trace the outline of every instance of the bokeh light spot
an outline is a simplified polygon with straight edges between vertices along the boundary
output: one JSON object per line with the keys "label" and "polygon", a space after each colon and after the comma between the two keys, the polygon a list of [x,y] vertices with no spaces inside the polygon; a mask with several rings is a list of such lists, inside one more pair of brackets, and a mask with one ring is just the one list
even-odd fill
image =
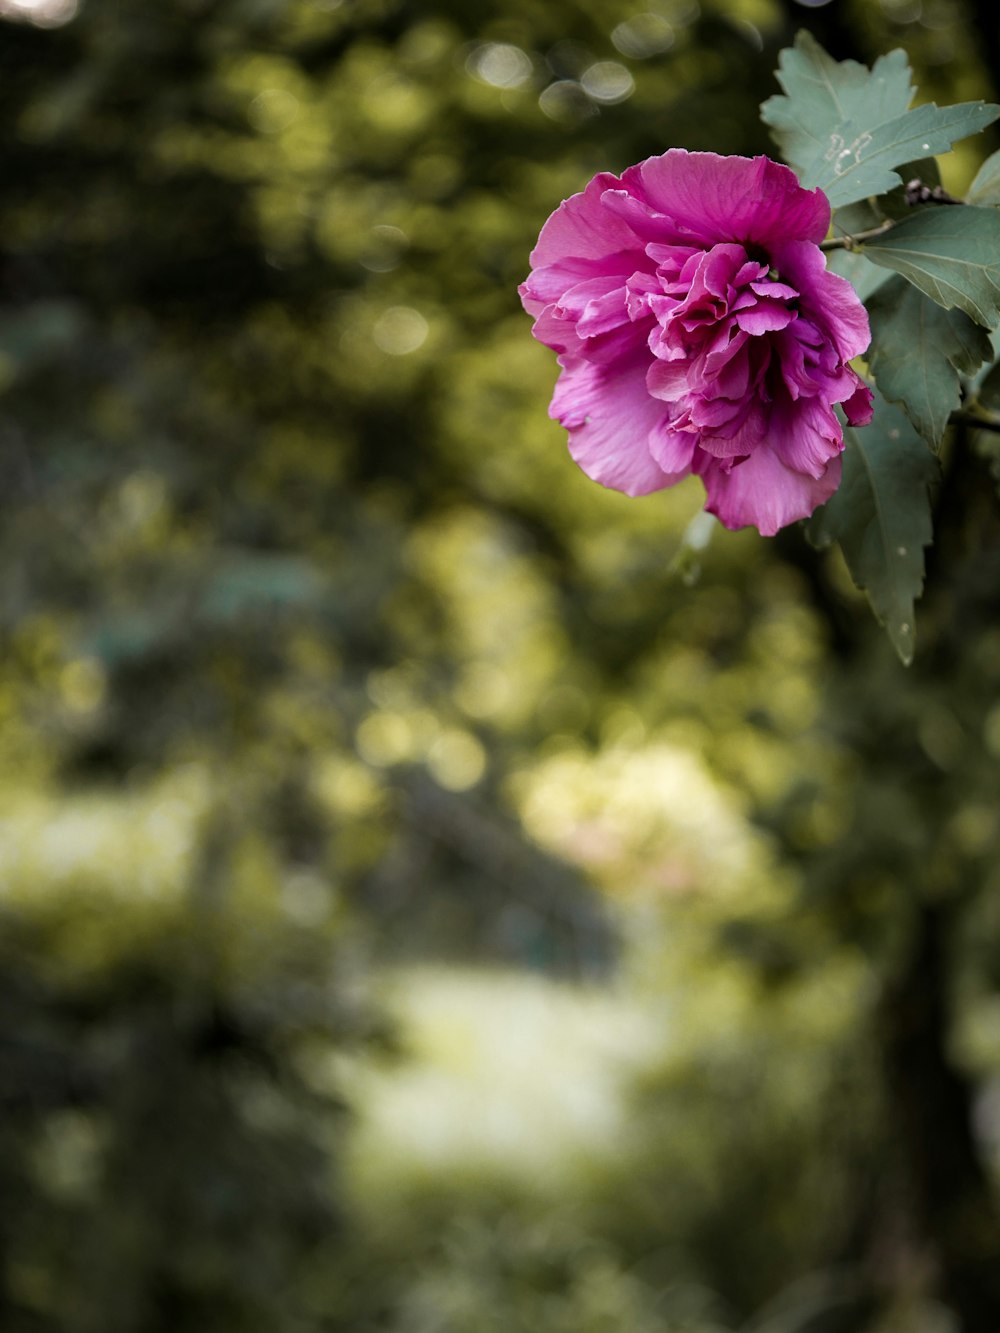
{"label": "bokeh light spot", "polygon": [[573,123],[595,114],[597,110],[579,82],[572,80],[560,80],[546,87],[539,97],[539,105],[544,114],[556,121],[566,123]]}
{"label": "bokeh light spot", "polygon": [[467,59],[466,68],[475,77],[492,86],[505,89],[521,86],[530,79],[533,67],[530,58],[520,47],[509,43],[487,43],[476,48]]}
{"label": "bokeh light spot", "polygon": [[250,104],[247,114],[252,127],[263,133],[271,134],[280,132],[289,126],[296,118],[299,112],[299,100],[287,90],[277,88],[263,90]]}
{"label": "bokeh light spot", "polygon": [[609,105],[619,103],[629,98],[635,90],[635,82],[630,72],[621,63],[614,61],[600,61],[590,66],[582,75],[581,84],[587,95],[595,100]]}
{"label": "bokeh light spot", "polygon": [[647,11],[618,24],[612,32],[612,42],[623,55],[633,59],[645,59],[668,50],[673,45],[675,38],[673,26],[661,15]]}
{"label": "bokeh light spot", "polygon": [[408,244],[406,233],[396,226],[381,224],[371,228],[369,246],[360,260],[362,266],[372,272],[378,273],[391,271],[399,266],[401,254]]}
{"label": "bokeh light spot", "polygon": [[477,738],[470,733],[459,729],[449,729],[434,741],[427,755],[427,763],[430,770],[440,784],[450,790],[459,791],[470,789],[483,776],[486,764],[485,750]]}
{"label": "bokeh light spot", "polygon": [[425,318],[416,310],[407,306],[396,306],[388,309],[381,315],[374,327],[372,336],[378,348],[389,355],[398,356],[408,355],[421,347],[427,338],[429,326]]}
{"label": "bokeh light spot", "polygon": [[58,28],[70,22],[79,11],[79,0],[0,0],[0,18],[25,21],[42,28]]}
{"label": "bokeh light spot", "polygon": [[398,714],[380,710],[368,714],[361,722],[357,731],[357,742],[358,752],[365,761],[376,767],[383,767],[402,762],[410,757],[413,743],[412,730],[406,719]]}

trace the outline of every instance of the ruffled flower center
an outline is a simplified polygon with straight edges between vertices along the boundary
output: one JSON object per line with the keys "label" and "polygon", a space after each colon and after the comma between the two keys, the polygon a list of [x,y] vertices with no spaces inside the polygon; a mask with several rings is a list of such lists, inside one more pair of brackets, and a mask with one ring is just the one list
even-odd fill
{"label": "ruffled flower center", "polygon": [[628,314],[632,321],[651,320],[647,343],[654,358],[647,375],[648,392],[669,406],[669,428],[699,436],[699,445],[729,468],[749,454],[767,430],[767,408],[782,393],[793,399],[818,393],[817,379],[835,370],[836,361],[812,322],[800,314],[798,289],[783,280],[766,256],[756,258],[738,243],[719,243],[706,250],[674,245],[649,245],[646,254],[657,265],[654,272],[637,273],[628,281]]}

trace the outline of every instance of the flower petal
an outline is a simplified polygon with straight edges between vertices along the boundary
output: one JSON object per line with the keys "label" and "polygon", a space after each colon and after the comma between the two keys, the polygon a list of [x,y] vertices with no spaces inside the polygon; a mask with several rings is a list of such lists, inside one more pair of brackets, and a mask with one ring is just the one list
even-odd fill
{"label": "flower petal", "polygon": [[692,432],[673,429],[665,416],[651,430],[649,438],[649,446],[654,459],[666,474],[670,476],[672,484],[689,475],[697,445],[697,435]]}
{"label": "flower petal", "polygon": [[848,421],[851,426],[864,426],[871,422],[873,415],[873,392],[852,369],[851,373],[857,382],[857,387],[852,395],[843,402],[843,409]]}
{"label": "flower petal", "polygon": [[831,460],[823,476],[816,480],[787,468],[772,450],[765,446],[758,449],[743,462],[736,464],[727,472],[722,464],[706,455],[700,457],[706,461],[700,466],[697,457],[695,470],[701,472],[707,495],[706,509],[717,516],[726,527],[732,529],[754,525],[764,536],[772,536],[782,527],[812,514],[816,508],[833,495],[840,483],[841,463],[839,455]]}
{"label": "flower petal", "polygon": [[536,317],[547,304],[561,302],[567,292],[582,283],[603,281],[613,286],[618,286],[642,269],[652,270],[652,264],[641,250],[620,251],[595,259],[583,259],[572,256],[533,270],[518,289],[525,311]]}
{"label": "flower petal", "polygon": [[619,187],[619,179],[609,173],[599,173],[582,191],[563,202],[544,224],[537,244],[529,258],[533,270],[568,258],[604,260],[617,252],[636,249],[639,244],[637,236],[630,226],[601,203],[605,191]]}
{"label": "flower petal", "polygon": [[831,459],[839,454],[843,447],[843,435],[841,426],[831,407],[822,399],[814,397],[794,401],[784,398],[775,404],[771,416],[767,445],[788,468],[817,480],[824,476]]}
{"label": "flower petal", "polygon": [[827,270],[825,255],[816,246],[800,242],[789,242],[776,245],[770,253],[783,278],[799,291],[802,307],[833,343],[841,360],[846,361],[863,354],[868,348],[871,336],[867,314],[854,288],[848,280]]}
{"label": "flower petal", "polygon": [[785,328],[796,318],[796,313],[780,302],[763,299],[750,308],[737,312],[735,319],[738,326],[747,333],[755,336]]}
{"label": "flower petal", "polygon": [[635,496],[662,489],[679,479],[664,472],[650,453],[650,431],[660,426],[667,412],[663,404],[648,395],[645,383],[646,355],[644,347],[641,355],[621,359],[612,365],[598,365],[580,360],[565,367],[557,385],[549,412],[570,432],[569,448],[571,455],[587,475],[604,486]]}
{"label": "flower petal", "polygon": [[679,235],[699,235],[705,242],[730,241],[767,248],[782,241],[794,240],[818,243],[826,235],[831,209],[821,190],[805,191],[791,169],[762,156],[751,158],[672,149],[625,172],[621,181],[634,191],[634,183],[641,183],[640,198],[675,224]]}

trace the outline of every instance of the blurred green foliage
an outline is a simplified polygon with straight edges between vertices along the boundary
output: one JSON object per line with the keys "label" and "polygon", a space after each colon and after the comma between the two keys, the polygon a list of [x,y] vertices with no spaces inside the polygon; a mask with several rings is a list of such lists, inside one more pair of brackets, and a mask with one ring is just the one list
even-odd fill
{"label": "blurred green foliage", "polygon": [[591,175],[674,145],[747,154],[768,149],[756,105],[772,91],[776,53],[803,22],[840,58],[906,44],[928,97],[990,96],[996,19],[964,0],[802,6],[770,0],[564,0],[564,4],[383,0],[2,0],[0,263],[0,637],[0,866],[0,1325],[13,1333],[380,1329],[395,1333],[783,1333],[996,1331],[998,1260],[989,1179],[999,1154],[997,578],[1000,550],[993,497],[967,441],[946,483],[917,666],[904,676],[839,567],[810,553],[796,532],[773,543],[705,528],[692,489],[634,502],[594,487],[573,468],[545,409],[555,369],[530,336],[514,292],[541,221]]}

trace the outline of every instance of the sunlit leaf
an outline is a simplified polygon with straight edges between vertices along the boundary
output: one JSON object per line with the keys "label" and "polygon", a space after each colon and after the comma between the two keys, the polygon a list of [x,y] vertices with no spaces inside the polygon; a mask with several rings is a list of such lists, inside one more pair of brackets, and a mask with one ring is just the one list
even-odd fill
{"label": "sunlit leaf", "polygon": [[978,132],[1000,115],[1000,107],[975,101],[942,108],[930,103],[908,111],[913,92],[906,55],[898,49],[879,59],[871,70],[853,61],[835,62],[807,32],[798,35],[794,47],[781,52],[778,80],[786,92],[768,99],[760,110],[781,150],[806,187],[823,189],[834,208],[889,191],[904,182],[896,168],[916,158],[947,151],[956,141]]}
{"label": "sunlit leaf", "polygon": [[984,326],[994,327],[1000,319],[1000,212],[989,208],[964,206],[927,208],[902,221],[885,234],[865,243],[864,253],[871,261],[900,273],[938,304],[946,308],[958,307]]}
{"label": "sunlit leaf", "polygon": [[900,405],[925,440],[936,450],[941,440],[951,412],[959,407],[961,392],[959,374],[972,375],[992,354],[989,336],[960,309],[945,310],[900,276],[890,278],[867,300],[873,338],[867,361],[883,396]]}
{"label": "sunlit leaf", "polygon": [[846,429],[842,484],[831,500],[814,515],[808,526],[809,539],[819,548],[838,542],[856,585],[866,591],[877,619],[885,627],[900,658],[906,664],[912,661],[914,649],[914,603],[922,591],[924,575],[924,547],[932,542],[930,493],[939,475],[938,463],[902,412],[876,393],[874,422],[861,429]]}

